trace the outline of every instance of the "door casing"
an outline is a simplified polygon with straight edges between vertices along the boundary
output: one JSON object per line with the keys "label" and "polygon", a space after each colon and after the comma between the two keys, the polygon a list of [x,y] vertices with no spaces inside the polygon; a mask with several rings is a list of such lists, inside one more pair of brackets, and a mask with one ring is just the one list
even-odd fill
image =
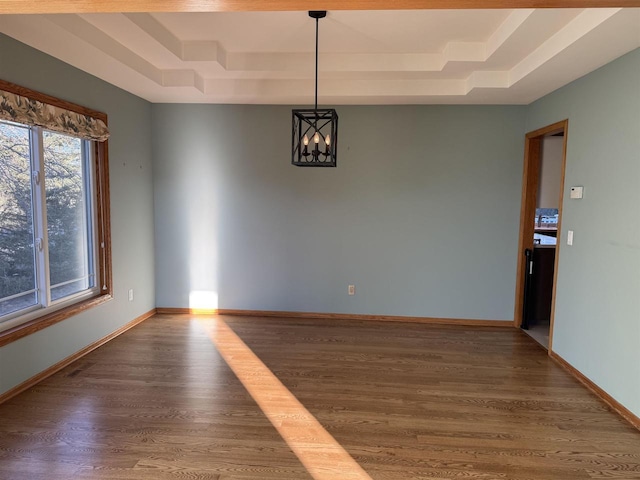
{"label": "door casing", "polygon": [[558,267],[561,247],[562,208],[563,204],[568,128],[568,120],[561,121],[527,133],[525,137],[525,145],[519,237],[518,249],[517,272],[515,295],[514,327],[521,328],[523,313],[524,275],[526,264],[524,253],[525,249],[533,249],[534,243],[535,215],[538,188],[541,166],[541,148],[542,138],[562,132],[564,133],[559,199],[559,211],[556,252],[554,266],[549,342],[549,352],[552,347]]}

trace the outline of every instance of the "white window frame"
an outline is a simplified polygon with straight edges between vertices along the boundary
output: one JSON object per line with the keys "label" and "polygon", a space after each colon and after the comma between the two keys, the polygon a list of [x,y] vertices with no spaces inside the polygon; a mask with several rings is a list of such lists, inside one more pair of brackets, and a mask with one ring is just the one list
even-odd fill
{"label": "white window frame", "polygon": [[35,259],[34,264],[36,304],[4,315],[0,316],[0,332],[10,329],[39,317],[59,310],[100,294],[100,273],[98,257],[99,253],[97,238],[96,182],[94,171],[92,167],[95,163],[95,150],[93,141],[81,139],[81,150],[85,203],[87,210],[88,229],[86,233],[91,253],[88,269],[88,277],[92,277],[92,287],[56,300],[51,299],[49,251],[46,205],[46,188],[44,149],[43,141],[45,131],[58,135],[64,135],[41,127],[24,125],[19,123],[0,121],[5,124],[16,125],[29,131],[33,233]]}

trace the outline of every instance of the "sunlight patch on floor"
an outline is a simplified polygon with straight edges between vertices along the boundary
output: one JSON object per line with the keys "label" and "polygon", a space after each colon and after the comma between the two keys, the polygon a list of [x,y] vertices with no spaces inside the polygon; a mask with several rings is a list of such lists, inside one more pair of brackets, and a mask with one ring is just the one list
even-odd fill
{"label": "sunlight patch on floor", "polygon": [[315,480],[373,480],[349,454],[322,426],[318,421],[278,379],[222,319],[218,318],[214,326],[203,323],[212,341],[226,362],[282,437]]}

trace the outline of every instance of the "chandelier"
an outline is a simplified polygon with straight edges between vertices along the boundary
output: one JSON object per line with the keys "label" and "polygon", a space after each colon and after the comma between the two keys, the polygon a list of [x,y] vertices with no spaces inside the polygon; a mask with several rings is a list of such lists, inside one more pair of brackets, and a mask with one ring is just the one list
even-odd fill
{"label": "chandelier", "polygon": [[313,109],[292,109],[292,164],[296,166],[329,167],[337,167],[337,138],[338,116],[335,109],[318,109],[318,29],[319,19],[326,17],[326,11],[309,11],[309,17],[316,19],[315,72],[315,103]]}

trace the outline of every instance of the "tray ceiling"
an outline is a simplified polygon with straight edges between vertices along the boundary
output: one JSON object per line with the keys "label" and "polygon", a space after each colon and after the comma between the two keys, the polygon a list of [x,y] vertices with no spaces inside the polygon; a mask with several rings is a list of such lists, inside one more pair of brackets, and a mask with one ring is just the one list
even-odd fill
{"label": "tray ceiling", "polygon": [[[320,66],[319,101],[323,104],[527,104],[640,46],[640,9],[601,8],[591,9],[332,11],[320,23]],[[298,104],[313,103],[314,75],[314,21],[304,12],[218,12],[212,13],[120,13],[33,15],[0,15],[1,32],[152,102]]]}

